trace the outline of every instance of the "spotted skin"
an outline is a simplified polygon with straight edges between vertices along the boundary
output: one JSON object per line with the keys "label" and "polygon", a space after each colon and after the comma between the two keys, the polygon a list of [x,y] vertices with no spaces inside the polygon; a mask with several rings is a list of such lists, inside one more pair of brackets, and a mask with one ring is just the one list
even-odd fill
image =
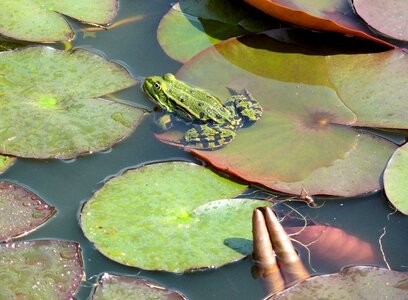
{"label": "spotted skin", "polygon": [[247,122],[253,122],[259,120],[262,116],[262,108],[259,104],[250,94],[247,90],[239,92],[229,89],[232,95],[224,104],[216,97],[204,90],[192,87],[178,80],[171,74],[166,74],[162,77],[158,76],[147,77],[142,87],[144,92],[150,97],[152,101],[159,104],[168,113],[174,114],[176,119],[181,119],[191,123],[192,128],[186,131],[180,143],[192,148],[213,150],[222,147],[230,142],[235,138],[237,130]]}

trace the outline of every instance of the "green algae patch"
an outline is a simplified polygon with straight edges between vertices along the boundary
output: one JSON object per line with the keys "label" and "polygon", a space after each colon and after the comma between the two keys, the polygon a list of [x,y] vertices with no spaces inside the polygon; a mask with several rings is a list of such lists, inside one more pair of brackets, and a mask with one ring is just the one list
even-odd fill
{"label": "green algae patch", "polygon": [[316,276],[299,283],[267,299],[269,300],[286,299],[331,299],[335,300],[350,299],[405,299],[407,295],[407,291],[408,277],[407,273],[394,271],[377,267],[365,266],[357,266],[344,269],[338,273]]}
{"label": "green algae patch", "polygon": [[37,195],[21,186],[7,182],[0,182],[0,241],[7,241],[15,237],[24,235],[32,231],[45,222],[55,214],[56,209],[37,196]]}
{"label": "green algae patch", "polygon": [[154,299],[159,300],[183,300],[188,299],[181,294],[175,291],[169,290],[157,283],[143,279],[126,276],[113,275],[111,274],[105,273],[100,277],[99,283],[94,292],[92,299],[97,300],[133,299],[144,300],[150,300]]}
{"label": "green algae patch", "polygon": [[122,175],[110,180],[85,204],[81,213],[81,225],[85,234],[103,254],[113,260],[123,264],[149,270],[162,270],[179,273],[204,268],[214,268],[242,258],[251,252],[251,214],[254,207],[270,205],[265,201],[242,199],[229,199],[241,193],[247,187],[222,178],[204,167],[184,162],[169,162],[151,165],[127,171]]}
{"label": "green algae patch", "polygon": [[105,60],[95,53],[79,49],[69,52],[57,50],[47,47],[31,47],[13,51],[0,52],[0,129],[0,153],[21,157],[40,158],[59,158],[66,159],[75,157],[83,153],[99,151],[110,148],[113,144],[123,139],[132,133],[143,116],[143,110],[109,99],[104,99],[99,97],[131,86],[137,83],[122,66]]}
{"label": "green algae patch", "polygon": [[86,23],[105,25],[111,22],[116,15],[118,10],[118,0],[112,0],[21,0],[17,1],[13,0],[2,0],[0,3],[0,33],[4,35],[15,39],[39,42],[53,42],[69,40],[73,38],[74,34],[69,24],[61,14],[65,15]]}
{"label": "green algae patch", "polygon": [[15,243],[10,243],[0,244],[0,267],[1,271],[0,276],[1,287],[0,292],[0,299],[72,299],[81,282],[83,274],[82,262],[79,245],[77,242],[50,240],[37,240],[35,241],[26,241]]}

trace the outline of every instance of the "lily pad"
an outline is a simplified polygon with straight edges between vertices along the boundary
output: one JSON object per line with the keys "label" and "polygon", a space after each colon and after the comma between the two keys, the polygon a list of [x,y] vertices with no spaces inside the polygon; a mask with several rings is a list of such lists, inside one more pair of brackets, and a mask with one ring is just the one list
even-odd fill
{"label": "lily pad", "polygon": [[[351,94],[344,96],[334,83],[338,78],[342,73],[337,70],[340,60],[347,64],[346,58],[353,64],[360,59],[361,55],[322,55],[309,49],[280,42],[266,35],[250,35],[220,43],[202,52],[182,67],[177,74],[178,77],[193,85],[207,89],[222,99],[228,99],[227,87],[239,90],[246,88],[261,104],[264,109],[263,117],[252,125],[238,130],[236,139],[222,149],[214,151],[200,151],[191,149],[192,153],[224,171],[270,188],[299,195],[303,188],[310,194],[329,194],[343,196],[352,196],[379,189],[380,177],[387,161],[396,148],[394,144],[349,126],[359,124],[360,109],[355,115],[352,104],[361,100]],[[180,135],[172,131],[157,135],[163,142],[177,143]],[[376,107],[365,107],[365,113],[373,115],[373,124],[381,124],[382,118],[375,119]],[[394,107],[390,104],[395,102],[397,114],[405,104],[392,97],[388,109]],[[389,121],[408,128],[408,118],[401,118]],[[394,88],[402,89],[396,81],[390,88],[384,87],[392,95]],[[371,55],[381,61],[383,53]],[[354,76],[355,80],[359,81],[361,77]],[[393,77],[392,73],[387,73],[389,77]],[[385,66],[383,72],[389,71]]]}
{"label": "lily pad", "polygon": [[408,189],[407,185],[408,175],[408,144],[403,145],[403,146],[396,150],[389,161],[384,173],[384,186],[387,197],[391,202],[398,210],[404,214],[408,215]]}
{"label": "lily pad", "polygon": [[0,3],[0,33],[6,36],[22,40],[41,42],[53,42],[73,39],[74,34],[68,23],[60,13],[83,22],[102,25],[110,23],[117,13],[118,7],[118,0],[21,0],[17,1],[11,0],[2,0]]}
{"label": "lily pad", "polygon": [[15,157],[0,155],[0,174],[7,170],[10,167],[15,163],[16,159]]}
{"label": "lily pad", "polygon": [[0,182],[0,241],[10,240],[12,238],[27,234],[45,222],[55,214],[56,210],[53,206],[49,205],[40,198],[37,195],[21,186],[7,182]]}
{"label": "lily pad", "polygon": [[162,19],[159,25],[157,35],[159,43],[165,52],[172,58],[181,62],[185,62],[193,56],[208,47],[220,41],[228,38],[242,35],[253,32],[261,32],[272,28],[274,24],[270,17],[254,9],[245,3],[228,0],[181,0],[173,5],[166,15]]}
{"label": "lily pad", "polygon": [[313,29],[336,32],[342,33],[348,35],[352,35],[361,38],[367,39],[390,46],[390,44],[374,34],[366,24],[355,13],[351,1],[345,0],[322,0],[313,2],[301,0],[244,0],[248,3],[268,14],[274,17],[287,22],[304,27]]}
{"label": "lily pad", "polygon": [[360,299],[405,299],[408,294],[408,274],[404,273],[376,267],[362,266],[357,266],[343,269],[340,273],[317,276],[310,278],[287,289],[269,298],[270,300],[281,299]]}
{"label": "lily pad", "polygon": [[408,3],[403,0],[391,0],[387,1],[371,0],[370,1],[364,0],[354,0],[353,4],[357,13],[372,27],[381,33],[388,36],[399,40],[408,41]]}
{"label": "lily pad", "polygon": [[214,268],[242,258],[251,252],[251,244],[245,239],[251,239],[251,211],[258,206],[268,206],[269,202],[243,199],[218,200],[232,197],[242,192],[247,187],[222,178],[204,167],[182,162],[169,162],[150,165],[129,171],[109,181],[85,204],[81,213],[81,225],[85,234],[104,255],[120,263],[149,270],[162,270],[179,273],[204,268]]}
{"label": "lily pad", "polygon": [[100,279],[97,287],[96,288],[92,299],[99,300],[131,299],[146,300],[154,299],[161,300],[183,300],[188,299],[176,291],[169,290],[157,283],[143,279],[141,279],[125,276],[121,276],[104,273]]}
{"label": "lily pad", "polygon": [[0,276],[1,283],[0,298],[5,299],[71,299],[79,287],[83,274],[79,244],[75,242],[51,240],[37,240],[35,241],[26,241],[15,243],[10,243],[0,244],[0,267],[1,271]]}
{"label": "lily pad", "polygon": [[46,47],[31,47],[14,51],[0,52],[0,153],[21,157],[42,158],[72,158],[82,153],[98,151],[109,148],[115,143],[130,135],[138,124],[143,114],[142,110],[111,100],[95,98],[136,84],[124,68],[119,65],[106,61],[99,56],[91,52],[83,50],[76,50],[72,52],[61,51]]}

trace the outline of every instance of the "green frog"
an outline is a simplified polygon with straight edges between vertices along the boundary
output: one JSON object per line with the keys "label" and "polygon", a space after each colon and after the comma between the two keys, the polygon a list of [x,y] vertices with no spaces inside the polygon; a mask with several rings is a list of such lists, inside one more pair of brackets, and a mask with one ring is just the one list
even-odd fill
{"label": "green frog", "polygon": [[192,123],[192,128],[185,132],[184,136],[181,143],[189,147],[200,149],[215,149],[221,147],[230,142],[235,138],[237,129],[243,126],[245,122],[259,120],[262,115],[262,108],[256,100],[245,89],[241,94],[233,91],[233,95],[223,104],[217,97],[202,89],[192,87],[177,79],[173,74],[168,73],[163,76],[155,76],[147,77],[144,82],[142,88],[152,101],[158,104],[168,113],[173,117]]}

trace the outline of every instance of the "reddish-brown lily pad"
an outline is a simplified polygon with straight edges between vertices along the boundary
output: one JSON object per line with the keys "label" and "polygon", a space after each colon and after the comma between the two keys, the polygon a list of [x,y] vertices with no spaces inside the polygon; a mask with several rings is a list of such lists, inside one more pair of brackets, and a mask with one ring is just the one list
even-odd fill
{"label": "reddish-brown lily pad", "polygon": [[408,41],[408,2],[404,0],[389,0],[385,1],[377,0],[354,0],[353,2],[356,12],[372,27],[381,33],[390,37],[400,40]]}
{"label": "reddish-brown lily pad", "polygon": [[[342,90],[360,92],[360,70],[357,76],[341,71],[340,61],[355,66],[365,55],[319,55],[319,53],[282,43],[266,35],[252,35],[220,43],[196,56],[181,68],[177,74],[179,78],[189,83],[206,89],[222,99],[228,99],[227,87],[239,90],[246,88],[260,103],[264,109],[263,117],[252,125],[238,130],[236,139],[222,149],[213,151],[200,151],[192,149],[192,153],[209,162],[218,168],[252,182],[289,193],[298,194],[304,189],[310,194],[327,194],[345,196],[351,196],[369,192],[380,188],[380,176],[388,159],[396,148],[394,144],[349,126],[360,125],[360,115],[372,118],[371,126],[380,127],[385,122],[401,128],[408,128],[408,118],[402,118],[404,109],[408,102],[400,102],[394,89],[403,90],[401,81],[397,80],[391,84],[383,87],[383,92],[391,95],[387,109],[402,117],[396,118],[376,117],[381,97],[375,97],[376,105],[365,107],[365,110],[349,109],[361,102],[361,95],[346,94]],[[156,135],[161,141],[172,143],[177,143],[182,135],[174,130]],[[378,66],[375,72],[381,72],[381,76],[393,77],[394,69],[384,65],[382,69]],[[385,53],[394,53],[403,57],[398,63],[408,64],[408,59],[403,52],[394,50]],[[377,88],[378,81],[374,80],[364,87],[368,98],[371,88]],[[381,63],[384,59],[384,53],[366,55],[374,57]],[[369,65],[365,63],[364,68],[375,76]],[[352,77],[357,82],[352,90]],[[349,84],[347,89],[342,86]]]}
{"label": "reddish-brown lily pad", "polygon": [[277,18],[303,27],[327,31],[337,32],[362,38],[368,39],[391,46],[391,45],[377,37],[359,17],[355,13],[351,1],[343,0],[322,0],[313,2],[301,0],[244,0],[248,3],[270,15]]}
{"label": "reddish-brown lily pad", "polygon": [[125,276],[113,275],[105,272],[101,277],[93,295],[92,299],[99,300],[126,299],[151,300],[151,299],[164,300],[185,300],[188,299],[178,292],[168,289],[157,283],[143,279]]}
{"label": "reddish-brown lily pad", "polygon": [[82,263],[79,244],[75,242],[51,240],[39,240],[35,241],[26,241],[15,243],[10,243],[0,244],[0,299],[71,299],[79,287],[83,276]]}
{"label": "reddish-brown lily pad", "polygon": [[24,235],[32,231],[45,222],[55,214],[56,210],[53,206],[49,205],[40,198],[37,195],[21,186],[7,182],[0,182],[0,241],[6,241],[12,238]]}
{"label": "reddish-brown lily pad", "polygon": [[346,299],[406,299],[408,295],[408,274],[404,273],[376,267],[362,266],[357,266],[344,269],[338,273],[318,276],[307,279],[269,298],[269,300],[282,299],[337,299],[341,300]]}

